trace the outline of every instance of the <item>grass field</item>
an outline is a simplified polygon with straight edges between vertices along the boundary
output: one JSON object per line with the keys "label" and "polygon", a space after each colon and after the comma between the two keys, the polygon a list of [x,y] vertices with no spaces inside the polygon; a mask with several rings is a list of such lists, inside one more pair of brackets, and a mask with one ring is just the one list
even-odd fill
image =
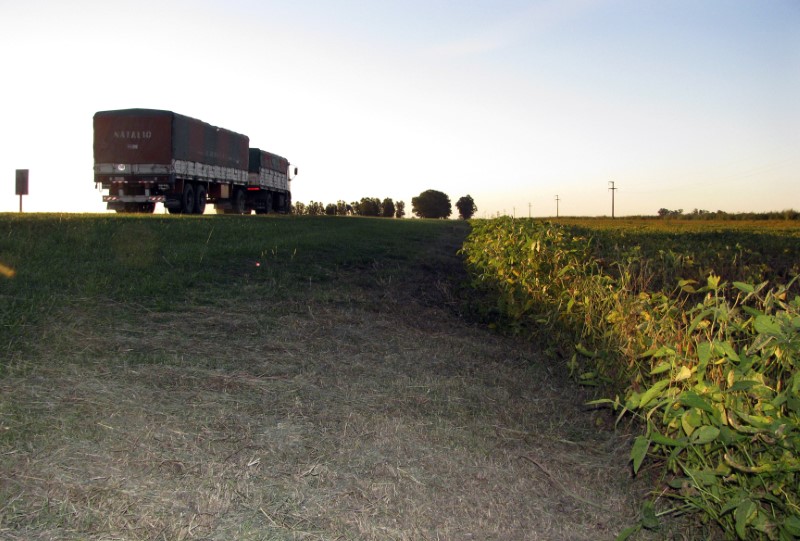
{"label": "grass field", "polygon": [[[533,344],[496,334],[464,317],[463,265],[456,254],[470,228],[465,222],[347,218],[27,215],[0,215],[0,434],[0,539],[167,539],[405,539],[608,540],[637,520],[641,500],[651,487],[644,476],[632,481],[628,462],[631,437],[623,424],[612,430],[604,413],[585,409],[586,396]],[[640,534],[640,538],[705,538],[703,529],[681,532],[681,525],[666,523],[660,532]]]}

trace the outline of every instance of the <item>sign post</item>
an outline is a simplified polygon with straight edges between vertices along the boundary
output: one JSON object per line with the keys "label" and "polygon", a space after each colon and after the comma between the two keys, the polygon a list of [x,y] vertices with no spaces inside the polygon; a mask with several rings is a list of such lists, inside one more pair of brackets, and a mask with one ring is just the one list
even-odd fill
{"label": "sign post", "polygon": [[19,195],[19,212],[22,213],[22,195],[28,195],[29,181],[29,169],[16,169],[16,194]]}

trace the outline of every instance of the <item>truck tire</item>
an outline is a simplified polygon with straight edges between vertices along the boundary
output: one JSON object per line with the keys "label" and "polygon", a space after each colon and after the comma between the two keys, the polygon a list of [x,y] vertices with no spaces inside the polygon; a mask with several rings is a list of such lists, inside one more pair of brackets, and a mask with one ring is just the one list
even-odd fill
{"label": "truck tire", "polygon": [[256,214],[267,214],[272,211],[272,193],[267,191],[263,198],[264,207],[256,209]]}
{"label": "truck tire", "polygon": [[199,214],[203,214],[205,210],[206,206],[207,198],[207,191],[205,186],[199,183],[196,188],[195,193],[194,213]]}
{"label": "truck tire", "polygon": [[244,191],[240,188],[236,188],[234,191],[233,197],[231,201],[231,206],[233,214],[244,214],[246,209],[246,196]]}
{"label": "truck tire", "polygon": [[193,185],[185,181],[181,197],[181,213],[186,214],[191,214],[194,212],[195,202],[195,191]]}

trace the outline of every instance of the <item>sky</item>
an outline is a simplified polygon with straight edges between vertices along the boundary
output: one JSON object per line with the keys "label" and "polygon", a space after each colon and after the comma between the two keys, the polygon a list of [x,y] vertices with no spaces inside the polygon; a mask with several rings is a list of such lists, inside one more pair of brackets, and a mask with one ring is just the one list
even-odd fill
{"label": "sky", "polygon": [[409,216],[413,197],[430,188],[446,193],[453,203],[470,194],[478,207],[477,218],[498,216],[575,216],[610,216],[613,193],[616,216],[656,214],[659,208],[737,212],[800,209],[800,0],[196,0],[188,1],[0,0],[0,212],[18,212],[14,170],[29,169],[30,193],[23,198],[23,210],[31,212],[105,212],[93,179],[92,116],[100,110],[143,108],[172,110],[249,136],[251,145],[285,156],[300,172],[292,183],[293,201],[331,203],[374,197],[405,201]]}

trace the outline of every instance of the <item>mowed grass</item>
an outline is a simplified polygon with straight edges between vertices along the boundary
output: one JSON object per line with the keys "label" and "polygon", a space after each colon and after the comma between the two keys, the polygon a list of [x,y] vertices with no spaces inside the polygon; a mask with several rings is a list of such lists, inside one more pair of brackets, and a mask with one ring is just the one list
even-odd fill
{"label": "mowed grass", "polygon": [[335,280],[338,272],[379,264],[388,277],[397,264],[419,256],[420,250],[437,235],[437,225],[420,221],[405,221],[399,231],[390,221],[295,218],[239,220],[223,217],[197,218],[65,215],[4,215],[0,221],[0,263],[14,272],[14,278],[0,281],[0,321],[10,340],[25,335],[24,329],[45,314],[68,303],[137,303],[150,310],[180,309],[197,301],[211,303],[228,299],[240,299],[248,287],[258,287],[260,299],[291,300],[310,285]]}
{"label": "mowed grass", "polygon": [[[628,475],[629,434],[604,428],[608,419],[583,407],[586,399],[535,346],[471,325],[460,315],[466,303],[461,261],[456,254],[470,228],[465,222],[319,217],[0,215],[0,392],[0,539],[610,539],[637,519],[640,498],[650,487]],[[679,532],[666,530],[652,536],[681,538]]]}

